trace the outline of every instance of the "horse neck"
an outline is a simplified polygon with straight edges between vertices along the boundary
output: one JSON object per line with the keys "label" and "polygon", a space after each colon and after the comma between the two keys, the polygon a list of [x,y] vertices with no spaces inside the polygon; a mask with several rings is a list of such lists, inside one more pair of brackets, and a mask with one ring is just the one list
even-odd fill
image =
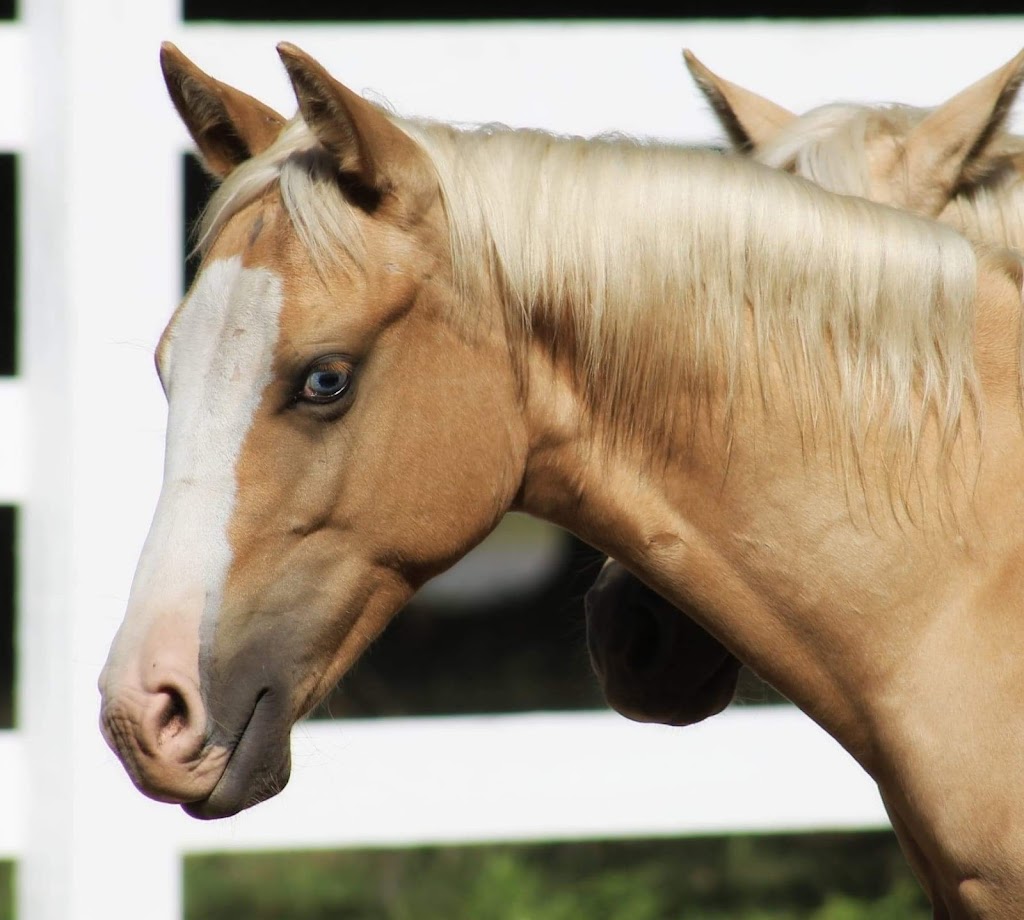
{"label": "horse neck", "polygon": [[[589,411],[616,416],[612,430],[654,439],[682,381],[709,363],[709,352],[722,346],[727,336],[724,317],[701,319],[697,292],[715,281],[704,269],[695,239],[691,171],[720,168],[720,156],[618,143],[570,141],[539,134],[510,133],[487,139],[497,150],[471,136],[468,150],[441,174],[451,220],[453,249],[468,320],[477,323],[480,303],[495,303],[515,355],[521,355],[539,342],[548,344],[552,359],[567,367],[585,395]],[[702,239],[724,252],[729,232],[728,205],[705,193]],[[472,177],[468,194],[463,188],[465,175]],[[718,287],[730,272],[720,271]]]}
{"label": "horse neck", "polygon": [[[758,446],[796,436],[788,418],[774,432],[766,419],[742,416],[743,436],[731,448],[720,424],[721,397],[691,432],[684,424],[665,436],[675,447],[652,454],[636,440],[609,436],[603,419],[595,419],[565,368],[538,358],[531,370],[529,397],[531,451],[517,507],[560,525],[618,560],[721,640],[746,663],[830,730],[866,765],[870,764],[872,743],[862,701],[863,671],[873,665],[883,670],[887,653],[898,654],[900,646],[868,631],[844,637],[831,609],[810,610],[804,601],[829,573],[808,574],[809,557],[801,551],[775,553],[773,547],[799,548],[807,544],[804,522],[840,517],[845,509],[840,483],[814,460],[803,470],[796,454],[773,448],[758,457]],[[807,484],[821,478],[829,487],[814,497]],[[843,599],[863,607],[857,590],[849,590]],[[828,650],[843,650],[841,663],[829,660]],[[869,640],[883,643],[884,652],[871,652]],[[763,547],[777,558],[757,557]],[[848,575],[837,581],[845,589]],[[884,628],[900,622],[892,617]]]}
{"label": "horse neck", "polygon": [[[737,435],[730,440],[721,424],[725,394],[699,413],[694,431],[681,422],[666,438],[672,446],[652,454],[636,440],[608,435],[605,418],[595,419],[566,369],[537,355],[530,380],[531,449],[518,507],[562,526],[619,561],[726,644],[730,650],[826,728],[866,767],[873,770],[877,701],[884,698],[935,612],[944,610],[950,575],[957,578],[959,561],[928,544],[918,520],[894,519],[887,492],[880,488],[870,508],[826,454],[805,454],[800,451],[801,424],[780,402],[770,418],[747,404],[737,411]],[[914,577],[902,581],[891,579],[892,560],[898,559]]]}
{"label": "horse neck", "polygon": [[[771,204],[788,205],[801,196],[824,234],[835,199],[793,179],[758,172],[744,197],[726,182],[718,195],[680,195],[674,205],[652,204],[650,220],[626,220],[620,236],[600,238],[625,252],[601,267],[632,266],[636,252],[648,260],[641,269],[658,283],[618,281],[634,294],[623,305],[603,296],[588,302],[591,262],[569,258],[558,237],[592,231],[542,219],[520,200],[517,207],[528,212],[529,232],[554,251],[561,278],[583,279],[576,300],[550,297],[555,282],[541,273],[507,272],[496,285],[495,302],[522,321],[530,451],[517,507],[553,521],[619,559],[679,606],[695,608],[702,623],[857,752],[866,749],[861,686],[875,686],[863,673],[896,668],[912,628],[890,614],[893,604],[905,604],[910,620],[938,602],[916,583],[896,584],[885,598],[875,589],[891,559],[920,553],[925,584],[941,584],[934,558],[905,538],[906,518],[893,519],[884,452],[860,471],[873,491],[851,521],[851,478],[844,446],[847,422],[829,412],[837,404],[835,367],[825,360],[833,330],[855,329],[865,342],[878,333],[852,302],[849,290],[816,292],[832,313],[775,313],[765,349],[759,351],[758,311],[787,310],[806,291],[808,261],[844,258],[841,248],[817,254],[807,246],[807,225],[775,220]],[[917,293],[908,279],[895,289],[927,306],[934,290],[952,291],[957,282],[934,284],[943,267],[961,259],[964,241],[907,216],[858,202],[840,213],[847,227],[859,227],[857,209],[865,218],[858,256],[873,260],[870,237],[892,226],[907,259],[916,259],[918,237],[935,245],[910,275],[933,279]],[[883,532],[855,574],[844,556],[781,552],[775,548],[806,546],[823,520],[854,547],[873,527]],[[830,583],[877,628],[853,635],[815,593]],[[812,430],[813,396],[793,393],[792,381],[807,385],[814,376],[833,401],[824,404],[822,428]],[[801,364],[797,344],[781,344],[789,329],[804,321],[822,324],[793,337],[815,361]],[[906,306],[864,295],[864,308],[881,316]],[[828,272],[851,290],[859,282],[853,264]],[[726,210],[751,209],[744,237]],[[498,259],[519,249],[508,239],[494,249]],[[594,335],[610,337],[604,350],[588,348]],[[879,287],[885,261],[868,263]],[[740,305],[731,313],[718,308],[738,293]],[[578,195],[608,194],[581,184]],[[649,182],[644,192],[657,201],[656,183]],[[976,262],[968,251],[972,294]],[[750,311],[744,297],[765,298]],[[530,282],[510,289],[508,277]],[[952,325],[940,309],[934,322]],[[796,671],[779,664],[802,662]],[[761,211],[774,219],[759,224]]]}
{"label": "horse neck", "polygon": [[[487,283],[486,297],[465,299],[465,304],[496,303],[510,335],[513,354],[539,343],[573,376],[588,411],[611,437],[641,443],[648,456],[678,453],[674,432],[690,426],[700,407],[722,397],[721,420],[729,427],[732,400],[744,391],[764,396],[765,376],[774,362],[806,393],[805,415],[822,417],[856,439],[860,412],[889,414],[896,441],[912,439],[917,416],[933,408],[951,429],[970,382],[971,323],[976,267],[974,254],[963,239],[915,217],[824,192],[810,184],[746,161],[707,153],[609,144],[588,145],[530,136],[531,156],[494,160],[506,168],[462,169],[476,179],[468,208],[450,196],[455,265],[480,276],[463,279],[464,289]],[[932,381],[929,405],[917,410],[907,382],[916,378]]]}

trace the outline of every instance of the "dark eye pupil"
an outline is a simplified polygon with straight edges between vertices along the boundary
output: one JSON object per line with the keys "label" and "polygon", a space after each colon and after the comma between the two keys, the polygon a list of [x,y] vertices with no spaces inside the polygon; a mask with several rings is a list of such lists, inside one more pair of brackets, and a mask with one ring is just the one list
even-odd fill
{"label": "dark eye pupil", "polygon": [[342,380],[340,373],[330,371],[323,371],[319,372],[315,372],[311,377],[312,388],[322,393],[332,393],[340,387]]}
{"label": "dark eye pupil", "polygon": [[307,400],[317,402],[330,402],[342,396],[347,390],[349,386],[351,375],[347,368],[339,367],[334,367],[326,363],[308,372],[303,388],[303,395]]}

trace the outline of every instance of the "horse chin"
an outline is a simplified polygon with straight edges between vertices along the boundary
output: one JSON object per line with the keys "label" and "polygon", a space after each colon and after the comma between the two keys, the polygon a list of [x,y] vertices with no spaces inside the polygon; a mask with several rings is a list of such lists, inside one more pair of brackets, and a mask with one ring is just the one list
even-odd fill
{"label": "horse chin", "polygon": [[283,717],[271,691],[264,691],[258,697],[250,718],[227,757],[224,770],[207,797],[182,804],[183,810],[192,817],[205,820],[229,817],[272,797],[285,788],[291,771],[290,738],[291,720]]}

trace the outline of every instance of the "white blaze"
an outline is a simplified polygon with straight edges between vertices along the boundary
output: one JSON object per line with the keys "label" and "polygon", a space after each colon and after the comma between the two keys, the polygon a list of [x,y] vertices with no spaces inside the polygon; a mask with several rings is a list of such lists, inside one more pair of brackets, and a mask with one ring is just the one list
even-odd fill
{"label": "white blaze", "polygon": [[237,490],[236,468],[241,449],[265,390],[272,378],[272,363],[279,330],[282,288],[278,275],[264,268],[243,268],[240,257],[214,261],[205,268],[174,322],[165,356],[164,372],[169,404],[164,480],[154,519],[135,574],[125,620],[112,651],[136,660],[143,677],[157,655],[174,657],[188,672],[197,666],[201,624],[205,639],[212,633],[232,556],[228,533]]}

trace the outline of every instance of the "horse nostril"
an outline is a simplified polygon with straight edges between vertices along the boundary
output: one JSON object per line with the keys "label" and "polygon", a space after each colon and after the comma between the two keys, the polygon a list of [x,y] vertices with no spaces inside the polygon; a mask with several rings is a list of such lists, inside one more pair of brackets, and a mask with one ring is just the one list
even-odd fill
{"label": "horse nostril", "polygon": [[189,709],[184,695],[176,687],[164,685],[156,692],[166,698],[157,718],[157,744],[162,745],[176,737],[189,726]]}

